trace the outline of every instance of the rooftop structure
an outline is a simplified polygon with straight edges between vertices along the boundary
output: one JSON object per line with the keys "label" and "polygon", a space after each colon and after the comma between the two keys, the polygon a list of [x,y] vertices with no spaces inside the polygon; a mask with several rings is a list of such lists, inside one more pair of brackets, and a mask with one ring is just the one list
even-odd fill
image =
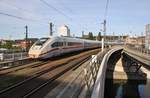
{"label": "rooftop structure", "polygon": [[60,26],[60,28],[58,29],[58,33],[60,33],[57,35],[62,36],[70,36],[70,30],[68,26],[64,25]]}
{"label": "rooftop structure", "polygon": [[140,36],[134,37],[130,36],[132,37],[128,36],[125,41],[126,44],[135,46],[142,47],[143,49],[145,41],[145,36]]}

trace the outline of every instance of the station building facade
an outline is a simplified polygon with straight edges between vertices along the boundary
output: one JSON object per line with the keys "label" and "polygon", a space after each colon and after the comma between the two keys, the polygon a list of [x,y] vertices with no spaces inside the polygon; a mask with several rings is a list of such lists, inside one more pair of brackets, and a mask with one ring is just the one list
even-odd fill
{"label": "station building facade", "polygon": [[146,28],[145,34],[146,32],[145,37],[145,47],[148,49],[150,49],[150,24],[147,24],[145,30]]}

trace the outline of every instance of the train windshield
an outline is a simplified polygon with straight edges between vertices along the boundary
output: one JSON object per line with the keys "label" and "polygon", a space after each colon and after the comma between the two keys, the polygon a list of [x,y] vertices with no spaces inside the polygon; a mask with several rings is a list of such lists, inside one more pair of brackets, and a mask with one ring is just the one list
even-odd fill
{"label": "train windshield", "polygon": [[42,38],[38,40],[35,44],[35,45],[42,46],[45,42],[46,44],[46,41],[50,38]]}

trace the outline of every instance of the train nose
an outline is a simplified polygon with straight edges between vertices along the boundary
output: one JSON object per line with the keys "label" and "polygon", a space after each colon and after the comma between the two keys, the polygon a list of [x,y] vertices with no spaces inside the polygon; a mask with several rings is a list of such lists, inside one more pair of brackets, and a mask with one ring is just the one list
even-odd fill
{"label": "train nose", "polygon": [[39,56],[40,55],[34,54],[29,54],[29,58],[38,58]]}
{"label": "train nose", "polygon": [[30,58],[38,58],[39,56],[39,52],[35,51],[30,51],[28,54]]}

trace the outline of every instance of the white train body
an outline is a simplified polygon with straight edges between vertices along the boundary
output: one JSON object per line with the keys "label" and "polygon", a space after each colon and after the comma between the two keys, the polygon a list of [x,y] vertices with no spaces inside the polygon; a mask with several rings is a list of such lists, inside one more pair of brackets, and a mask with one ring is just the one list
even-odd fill
{"label": "white train body", "polygon": [[62,54],[71,52],[76,51],[88,49],[97,48],[101,46],[101,42],[99,41],[95,41],[80,39],[76,38],[64,37],[50,37],[46,38],[42,38],[38,40],[38,41],[33,44],[29,51],[29,53],[28,53],[30,58],[39,58],[44,59],[49,58],[55,56],[61,55]]}

